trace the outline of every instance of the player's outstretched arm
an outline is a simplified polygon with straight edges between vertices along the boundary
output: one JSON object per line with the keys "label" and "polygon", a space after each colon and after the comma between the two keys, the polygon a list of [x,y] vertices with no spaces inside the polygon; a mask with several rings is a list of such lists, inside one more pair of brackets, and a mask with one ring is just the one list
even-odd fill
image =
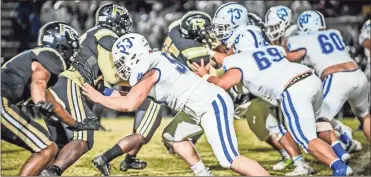
{"label": "player's outstretched arm", "polygon": [[192,64],[195,70],[195,73],[199,75],[201,77],[209,82],[221,87],[225,90],[229,90],[232,86],[236,85],[241,82],[242,78],[242,72],[238,69],[231,69],[226,72],[222,77],[217,77],[208,75],[209,71],[209,66],[204,67],[204,62],[202,58],[201,61],[201,65],[199,65],[196,63],[195,62],[193,63]]}
{"label": "player's outstretched arm", "polygon": [[117,111],[126,112],[130,112],[136,110],[139,106],[145,99],[149,93],[152,87],[156,82],[159,76],[155,69],[145,74],[144,76],[138,84],[134,86],[126,96],[113,97],[105,96],[96,90],[90,85],[85,83],[83,87],[82,87],[84,96],[85,95],[94,102],[101,104],[106,107]]}

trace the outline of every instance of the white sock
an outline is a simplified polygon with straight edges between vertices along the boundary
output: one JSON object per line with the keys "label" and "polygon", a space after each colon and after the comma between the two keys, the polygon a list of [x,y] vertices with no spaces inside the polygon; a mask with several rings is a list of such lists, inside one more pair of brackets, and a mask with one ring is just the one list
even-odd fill
{"label": "white sock", "polygon": [[292,158],[292,159],[294,163],[295,167],[296,166],[303,164],[304,163],[302,163],[304,159],[302,155],[299,155]]}
{"label": "white sock", "polygon": [[195,164],[191,167],[192,170],[196,176],[213,176],[209,170],[205,167],[204,163],[201,160]]}
{"label": "white sock", "polygon": [[279,151],[281,155],[282,158],[285,159],[289,159],[290,157],[286,150],[283,149]]}

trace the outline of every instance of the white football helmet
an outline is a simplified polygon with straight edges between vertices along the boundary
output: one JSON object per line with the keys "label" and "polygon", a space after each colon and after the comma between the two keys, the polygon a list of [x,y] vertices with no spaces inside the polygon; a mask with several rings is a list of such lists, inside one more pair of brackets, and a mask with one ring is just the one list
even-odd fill
{"label": "white football helmet", "polygon": [[114,64],[117,70],[117,74],[120,78],[124,80],[128,80],[130,76],[132,70],[136,65],[138,63],[139,59],[142,55],[151,53],[153,51],[152,50],[148,42],[145,38],[145,37],[139,34],[135,33],[130,33],[120,37],[114,44],[112,49],[112,53]]}
{"label": "white football helmet", "polygon": [[325,29],[326,27],[324,16],[319,12],[315,10],[309,10],[302,12],[299,16],[297,21],[297,25],[298,33],[301,34],[307,34],[313,32],[317,32],[317,31]]}
{"label": "white football helmet", "polygon": [[247,25],[248,21],[248,12],[246,8],[242,5],[238,3],[234,2],[230,3],[227,3],[220,6],[216,11],[212,21],[213,29],[214,30],[216,34],[218,39],[222,41],[222,43],[227,39],[232,36],[234,30],[239,26],[243,25]]}
{"label": "white football helmet", "polygon": [[287,7],[282,5],[277,5],[279,6],[274,6],[270,8],[267,12],[265,16],[265,22],[266,30],[265,32],[270,41],[275,41],[277,40],[284,35],[285,31],[289,26],[291,22],[292,18],[292,14],[291,10]]}
{"label": "white football helmet", "polygon": [[257,48],[265,46],[265,41],[263,32],[257,28],[249,28],[252,27],[256,27],[254,26],[248,26],[244,28],[240,28],[237,32],[236,30],[236,37],[234,41],[234,53],[238,53]]}

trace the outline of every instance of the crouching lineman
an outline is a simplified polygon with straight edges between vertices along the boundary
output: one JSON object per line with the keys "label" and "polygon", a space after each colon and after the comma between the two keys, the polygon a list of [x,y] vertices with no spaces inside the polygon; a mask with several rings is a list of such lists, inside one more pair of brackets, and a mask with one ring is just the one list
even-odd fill
{"label": "crouching lineman", "polygon": [[[198,11],[192,11],[187,13],[180,19],[169,25],[169,34],[164,43],[162,50],[177,60],[184,65],[190,64],[190,61],[200,60],[203,57],[208,58],[208,49],[199,41],[200,36],[199,31],[204,30],[205,26],[210,26],[211,18],[205,13]],[[135,154],[131,154],[131,156],[135,156],[138,151],[132,146],[128,147],[129,144],[123,145],[119,145],[128,141],[132,144],[133,140],[128,139],[132,135],[129,135],[121,139],[118,144],[113,146],[112,148],[96,158],[100,165],[95,165],[103,175],[109,175],[110,171],[108,167],[108,163],[115,158],[129,151],[132,152],[136,152]],[[160,104],[155,103],[148,98],[144,100],[143,105],[147,104],[153,105],[147,111],[147,113],[141,110],[143,106],[139,107],[135,118],[135,122],[142,119],[137,119],[138,116],[146,115],[146,118],[141,120],[143,125],[137,127],[143,127],[142,129],[148,131],[146,141],[148,142],[157,128],[161,121],[161,117],[157,115],[160,109]],[[186,113],[180,112],[175,116],[175,120],[179,117],[188,116]],[[193,143],[195,143],[202,134],[192,137]],[[120,170],[123,170],[124,165],[127,158],[121,162]],[[113,96],[113,90],[112,88],[110,95]],[[137,142],[143,141],[139,139],[134,140]],[[100,160],[101,158],[108,159],[104,161]],[[116,147],[127,147],[121,149]]]}
{"label": "crouching lineman", "polygon": [[[124,7],[108,3],[101,6],[96,13],[96,25],[83,34],[79,39],[82,48],[73,58],[72,66],[67,70],[61,73],[56,84],[50,90],[63,108],[68,111],[77,122],[82,122],[86,119],[97,119],[92,109],[93,104],[84,98],[80,89],[83,83],[88,83],[96,87],[103,80],[110,84],[115,84],[120,81],[115,72],[112,59],[111,51],[113,43],[122,35],[130,32],[132,25],[132,21],[127,11]],[[47,126],[52,136],[57,138],[55,141],[60,148],[60,150],[55,160],[47,169],[43,170],[41,174],[45,176],[59,176],[70,166],[74,163],[84,154],[93,147],[94,135],[94,131],[92,130],[73,132],[67,129],[65,125],[61,122],[47,122]]]}
{"label": "crouching lineman", "polygon": [[88,84],[84,84],[85,88],[83,93],[93,101],[115,110],[127,112],[135,110],[148,95],[158,102],[164,103],[176,111],[183,111],[192,117],[179,123],[178,126],[182,126],[181,132],[175,132],[171,145],[175,152],[180,149],[189,149],[182,154],[179,154],[187,163],[191,167],[195,166],[200,160],[192,143],[183,139],[190,135],[203,129],[208,141],[221,165],[226,168],[230,168],[235,171],[243,175],[270,175],[267,171],[256,162],[238,154],[237,141],[233,125],[233,102],[227,93],[222,89],[212,84],[209,84],[193,73],[185,66],[179,63],[173,58],[162,52],[152,52],[147,40],[141,35],[132,33],[123,36],[117,40],[115,44],[122,44],[122,49],[113,47],[113,56],[117,70],[117,74],[124,80],[128,80],[133,87],[126,96],[116,97],[108,97],[104,96]]}
{"label": "crouching lineman", "polygon": [[[325,20],[322,14],[318,11],[308,10],[299,15],[297,23],[299,35],[288,39],[288,60],[295,61],[304,57],[304,63],[314,67],[317,75],[323,80],[323,103],[320,116],[323,123],[330,122],[334,128],[338,126],[333,118],[339,111],[345,102],[349,102],[355,115],[356,115],[363,125],[363,130],[366,137],[370,140],[370,116],[368,108],[368,103],[369,85],[365,74],[361,71],[345,49],[345,45],[343,41],[340,32],[332,29],[326,30]],[[335,150],[335,146],[339,146],[336,135],[322,134],[318,135],[326,139],[324,140],[331,144],[340,158],[341,153]],[[307,41],[304,43],[300,41]]]}
{"label": "crouching lineman", "polygon": [[[64,71],[70,64],[70,57],[79,49],[78,34],[73,28],[62,22],[51,22],[44,25],[39,31],[38,42],[39,47],[29,50],[23,52],[4,64],[1,70],[1,129],[1,139],[22,147],[32,152],[32,155],[22,167],[19,173],[20,176],[37,176],[50,162],[58,152],[58,147],[52,140],[48,132],[39,124],[32,119],[33,117],[25,111],[21,111],[17,104],[22,104],[30,98],[34,103],[32,111],[38,116],[46,116],[48,119],[54,112],[54,107],[51,102],[47,102],[47,97],[53,97],[45,94],[46,89],[56,83],[58,78],[58,74]],[[66,121],[75,128],[84,126],[71,119],[67,117]]]}
{"label": "crouching lineman", "polygon": [[[285,48],[287,47],[287,39],[290,37],[298,34],[297,28],[297,24],[291,25],[292,18],[292,14],[290,9],[286,6],[278,5],[279,6],[274,6],[269,9],[266,14],[265,19],[265,33],[270,42],[276,45],[279,45]],[[337,125],[336,127],[332,127],[339,133],[336,133],[340,135],[339,139],[341,140],[342,144],[344,144],[348,152],[361,151],[362,147],[361,143],[356,140],[352,139],[352,129],[339,121],[339,120],[334,119],[331,121],[334,121],[333,125]],[[348,157],[350,155],[345,155]]]}
{"label": "crouching lineman", "polygon": [[[283,125],[283,120],[279,120],[281,112],[274,117],[270,114],[271,110],[271,104],[265,101],[262,101],[261,98],[257,98],[251,101],[251,105],[247,109],[247,104],[240,105],[235,112],[239,111],[246,112],[246,116],[250,126],[255,135],[259,137],[260,140],[264,140],[281,154],[282,160],[273,166],[273,170],[281,170],[294,163],[296,167],[293,171],[286,174],[290,176],[301,175],[306,175],[312,173],[313,169],[310,167],[301,154],[300,149],[293,139],[290,133],[286,131],[285,127]],[[214,27],[213,29],[217,35],[222,44],[220,48],[224,48],[228,51],[211,52],[211,56],[213,56],[219,64],[222,64],[223,58],[234,53],[230,49],[234,44],[234,42],[239,30],[248,30],[255,31],[259,34],[261,34],[262,20],[252,13],[247,13],[247,9],[245,7],[238,3],[233,2],[224,4],[218,8],[212,22]],[[231,94],[234,90],[238,93],[243,93],[244,88],[241,83],[234,86],[230,89]],[[230,19],[230,9],[235,9],[233,12],[237,17],[233,17],[233,24]],[[249,108],[254,109],[259,108],[258,111],[248,111]],[[264,135],[269,130],[269,136]],[[247,25],[248,22],[255,25]],[[241,17],[237,18],[239,12]],[[259,122],[256,124],[251,124],[254,122]],[[256,121],[254,121],[254,116],[256,117]]]}
{"label": "crouching lineman", "polygon": [[260,97],[274,105],[280,105],[289,129],[295,140],[299,144],[321,162],[331,167],[334,175],[346,176],[352,174],[352,169],[339,159],[328,144],[320,139],[316,135],[316,125],[315,120],[319,115],[322,103],[322,90],[320,81],[307,66],[289,62],[285,57],[285,50],[279,46],[264,46],[264,40],[261,35],[250,30],[246,30],[237,36],[233,48],[235,54],[225,58],[223,64],[226,71],[225,75],[220,78],[210,76],[206,74],[207,69],[203,66],[198,66],[197,72],[202,78],[223,88],[228,89],[241,82],[255,95]]}

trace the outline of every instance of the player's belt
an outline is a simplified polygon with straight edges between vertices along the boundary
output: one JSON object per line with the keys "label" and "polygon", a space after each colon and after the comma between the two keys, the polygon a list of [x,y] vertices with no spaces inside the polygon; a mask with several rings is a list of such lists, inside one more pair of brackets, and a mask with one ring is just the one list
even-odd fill
{"label": "player's belt", "polygon": [[312,75],[313,74],[312,71],[308,71],[306,72],[296,76],[292,79],[291,80],[286,86],[284,90],[286,90],[293,85],[298,82]]}

